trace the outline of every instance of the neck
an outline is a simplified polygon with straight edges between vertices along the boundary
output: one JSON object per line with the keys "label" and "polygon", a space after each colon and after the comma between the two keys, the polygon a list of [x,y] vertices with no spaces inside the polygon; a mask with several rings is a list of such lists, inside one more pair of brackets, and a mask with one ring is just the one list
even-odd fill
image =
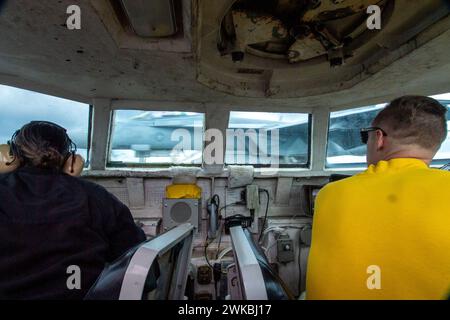
{"label": "neck", "polygon": [[386,154],[383,158],[383,160],[389,161],[389,160],[401,158],[407,158],[416,159],[422,161],[428,165],[430,165],[432,161],[434,155],[428,150],[422,149],[411,149],[407,150],[396,150],[386,153]]}

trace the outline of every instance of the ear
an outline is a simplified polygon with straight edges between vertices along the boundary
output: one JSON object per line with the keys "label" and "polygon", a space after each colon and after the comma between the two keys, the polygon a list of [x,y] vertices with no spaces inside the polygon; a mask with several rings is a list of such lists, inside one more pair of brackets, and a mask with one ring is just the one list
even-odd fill
{"label": "ear", "polygon": [[385,137],[381,131],[379,130],[377,130],[376,133],[376,146],[378,151],[383,149],[384,148],[386,143],[385,138]]}
{"label": "ear", "polygon": [[[4,173],[8,173],[13,171],[17,169],[19,165],[18,161],[17,161],[12,162],[13,160],[13,157],[11,157],[10,152],[10,146],[6,144],[1,144],[0,147],[0,174]],[[8,165],[11,162],[13,163]]]}
{"label": "ear", "polygon": [[[71,155],[67,160],[63,168],[63,172],[69,175],[76,177],[80,176],[84,168],[85,161],[81,155],[77,154],[75,156]],[[72,168],[72,164],[73,162],[73,166]],[[72,158],[75,157],[74,159]]]}

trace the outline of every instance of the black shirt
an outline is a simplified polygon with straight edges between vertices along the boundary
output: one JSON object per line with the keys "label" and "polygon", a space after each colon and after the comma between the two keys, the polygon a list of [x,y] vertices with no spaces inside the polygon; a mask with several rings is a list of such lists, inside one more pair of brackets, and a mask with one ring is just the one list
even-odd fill
{"label": "black shirt", "polygon": [[[128,208],[102,187],[93,183],[64,174],[35,168],[22,168],[10,173],[0,175],[0,299],[82,299],[101,272],[106,264],[113,261],[129,249],[139,243],[145,241],[145,236],[142,230],[136,226]],[[67,271],[70,266],[79,266],[81,273],[81,289],[68,289],[67,283],[70,276],[76,273]]]}

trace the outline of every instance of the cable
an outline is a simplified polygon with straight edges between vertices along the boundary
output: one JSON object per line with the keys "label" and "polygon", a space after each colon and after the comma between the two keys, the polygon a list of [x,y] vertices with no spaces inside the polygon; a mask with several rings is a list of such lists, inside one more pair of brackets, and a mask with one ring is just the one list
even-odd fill
{"label": "cable", "polygon": [[208,247],[214,242],[214,238],[211,242],[208,243],[209,237],[207,233],[204,248],[204,256],[206,261],[208,265],[213,271],[217,271],[223,273],[221,269],[220,270],[214,267],[211,263],[208,258],[207,251]]}
{"label": "cable", "polygon": [[265,229],[263,233],[263,238],[260,240],[264,240],[268,233],[273,232],[271,231],[281,232],[285,232],[286,229],[296,229],[303,230],[304,228],[303,226],[285,225],[281,225],[277,226],[273,226]]}
{"label": "cable", "polygon": [[208,243],[209,237],[207,234],[204,247],[204,253],[205,259],[208,265],[214,270],[214,267],[210,262],[208,258],[207,251],[208,247],[214,242],[214,238],[210,243]]}
{"label": "cable", "polygon": [[[208,233],[205,240],[204,253],[205,259],[207,263],[212,270],[213,274],[213,277],[215,277],[214,275],[218,272],[222,273],[221,267],[219,271],[219,269],[212,265],[211,264],[208,258],[207,253],[207,249],[212,242],[214,242],[214,240],[209,243],[208,242],[208,238],[209,240]],[[215,281],[214,286],[214,292],[216,300],[218,295],[217,288],[217,281]]]}
{"label": "cable", "polygon": [[[211,197],[211,203],[214,203],[216,206],[216,208],[220,208],[218,212],[218,219],[223,221],[222,222],[219,231],[219,240],[217,248],[216,257],[216,261],[217,259],[219,254],[223,231],[225,222],[221,215],[222,210],[230,206],[238,204],[237,202],[226,205],[221,208],[220,207],[220,197],[216,194]],[[208,258],[208,256],[207,252],[208,248],[215,240],[215,239],[208,243],[209,237],[208,233],[207,232],[204,248],[204,253],[205,259],[207,263],[212,269],[217,271],[216,269],[211,263]]]}
{"label": "cable", "polygon": [[[223,210],[228,207],[236,205],[240,205],[242,203],[238,202],[233,202],[235,203],[228,204],[219,209],[219,217],[221,214],[222,210]],[[225,212],[225,218],[227,217]]]}
{"label": "cable", "polygon": [[208,258],[207,254],[207,250],[209,246],[212,242],[208,244],[209,237],[207,233],[204,247],[204,253],[205,259],[208,265],[214,270],[214,268],[211,264]]}
{"label": "cable", "polygon": [[269,204],[270,200],[270,195],[267,189],[261,189],[261,193],[262,192],[266,193],[267,197],[266,205],[266,209],[263,222],[260,233],[258,240],[259,243],[262,237],[267,220]]}
{"label": "cable", "polygon": [[232,247],[228,247],[226,248],[222,251],[220,253],[217,259],[217,260],[221,261],[228,253],[232,252],[233,248]]}
{"label": "cable", "polygon": [[222,237],[222,235],[224,227],[225,222],[222,222],[219,233],[219,239],[217,249],[216,256],[216,260],[218,259],[219,253]]}

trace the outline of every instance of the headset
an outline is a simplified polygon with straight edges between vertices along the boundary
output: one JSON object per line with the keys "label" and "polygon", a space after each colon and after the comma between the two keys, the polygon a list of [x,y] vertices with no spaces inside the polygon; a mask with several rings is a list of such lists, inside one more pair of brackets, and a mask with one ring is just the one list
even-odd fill
{"label": "headset", "polygon": [[[55,123],[48,121],[32,121],[26,125],[44,124],[52,127],[58,130],[64,134],[64,140],[65,138],[64,144],[69,146],[69,150],[65,157],[62,165],[60,169],[64,170],[68,161],[71,157],[70,173],[74,174],[74,166],[77,159],[77,147],[75,143],[71,140],[67,133],[67,130],[61,126]],[[7,143],[10,148],[9,153],[12,160],[5,165],[11,165],[16,161],[17,157],[22,155],[22,151],[18,147],[16,143],[16,138],[21,132],[23,128],[18,130],[12,135],[11,139]]]}

